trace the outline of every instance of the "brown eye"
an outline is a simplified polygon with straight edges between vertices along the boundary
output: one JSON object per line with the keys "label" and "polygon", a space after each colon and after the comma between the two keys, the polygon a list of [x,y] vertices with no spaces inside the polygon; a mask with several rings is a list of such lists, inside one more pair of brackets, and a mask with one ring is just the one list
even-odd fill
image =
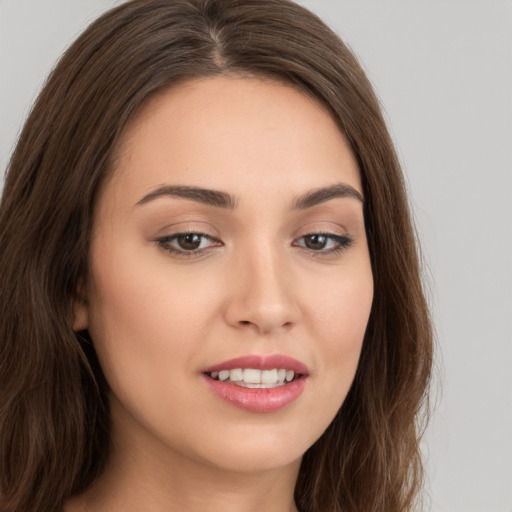
{"label": "brown eye", "polygon": [[327,236],[320,234],[314,234],[312,235],[308,235],[304,237],[304,245],[308,248],[314,250],[321,250],[325,248],[329,239]]}
{"label": "brown eye", "polygon": [[304,236],[293,242],[294,246],[309,250],[313,253],[317,253],[323,255],[335,254],[349,247],[352,243],[353,239],[347,235],[343,235],[326,233],[312,233]]}
{"label": "brown eye", "polygon": [[176,241],[178,245],[181,249],[189,251],[198,249],[200,247],[202,240],[202,235],[195,233],[187,233],[189,234],[184,234],[176,236]]}
{"label": "brown eye", "polygon": [[223,244],[220,241],[204,233],[185,232],[183,233],[178,233],[163,237],[155,240],[160,247],[165,250],[178,256],[190,256],[199,255],[208,250]]}

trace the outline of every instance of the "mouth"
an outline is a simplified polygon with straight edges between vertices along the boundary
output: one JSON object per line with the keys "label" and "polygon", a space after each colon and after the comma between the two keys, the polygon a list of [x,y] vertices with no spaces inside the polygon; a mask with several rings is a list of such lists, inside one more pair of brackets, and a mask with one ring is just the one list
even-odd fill
{"label": "mouth", "polygon": [[225,361],[205,369],[202,373],[205,381],[216,396],[231,405],[249,412],[274,412],[287,406],[299,398],[305,387],[308,375],[308,368],[302,363],[285,355],[271,355],[267,356],[251,355]]}
{"label": "mouth", "polygon": [[237,368],[229,370],[225,369],[220,371],[206,372],[205,375],[214,380],[247,388],[256,389],[270,389],[283,386],[302,377],[302,374],[297,374],[292,370],[284,368],[278,368],[263,370],[252,368]]}

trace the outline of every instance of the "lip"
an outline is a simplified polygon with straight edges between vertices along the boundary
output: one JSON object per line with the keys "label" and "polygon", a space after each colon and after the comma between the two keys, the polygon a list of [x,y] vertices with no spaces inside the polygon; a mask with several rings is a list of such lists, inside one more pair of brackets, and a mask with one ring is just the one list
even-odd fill
{"label": "lip", "polygon": [[[202,378],[212,392],[219,398],[230,405],[249,412],[260,413],[267,413],[279,411],[297,400],[304,390],[308,376],[308,370],[305,364],[290,357],[279,354],[271,355],[249,355],[227,360],[204,369]],[[235,369],[237,368],[250,368],[262,370],[281,368],[292,370],[301,376],[297,379],[278,387],[270,388],[246,388],[234,384],[211,379],[206,373]]]}
{"label": "lip", "polygon": [[217,371],[234,369],[239,368],[249,368],[261,370],[279,369],[282,368],[293,371],[298,374],[304,375],[308,375],[308,369],[305,364],[291,357],[280,354],[272,354],[270,355],[249,355],[227,360],[204,369],[201,373],[209,373]]}

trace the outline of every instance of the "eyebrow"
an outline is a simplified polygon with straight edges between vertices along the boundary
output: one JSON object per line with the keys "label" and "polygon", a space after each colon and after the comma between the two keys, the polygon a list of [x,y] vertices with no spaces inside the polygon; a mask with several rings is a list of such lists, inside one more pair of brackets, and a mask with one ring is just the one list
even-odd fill
{"label": "eyebrow", "polygon": [[[159,198],[169,196],[187,199],[211,206],[228,209],[235,209],[237,205],[237,201],[235,197],[225,192],[197,187],[187,186],[173,186],[165,185],[159,187],[146,195],[142,199],[138,201],[137,205],[142,205]],[[292,210],[304,210],[320,204],[335,198],[352,198],[364,203],[363,195],[354,188],[348,184],[338,183],[333,185],[312,190],[296,198],[293,203]]]}
{"label": "eyebrow", "polygon": [[212,206],[229,209],[234,209],[236,206],[236,199],[232,196],[224,192],[188,186],[161,186],[143,197],[136,205],[142,205],[161,197],[169,196],[192,200],[201,203]]}
{"label": "eyebrow", "polygon": [[363,195],[350,185],[342,183],[338,183],[333,185],[313,190],[306,193],[298,197],[295,201],[292,209],[297,210],[307,209],[335,198],[352,198],[357,200],[364,204]]}

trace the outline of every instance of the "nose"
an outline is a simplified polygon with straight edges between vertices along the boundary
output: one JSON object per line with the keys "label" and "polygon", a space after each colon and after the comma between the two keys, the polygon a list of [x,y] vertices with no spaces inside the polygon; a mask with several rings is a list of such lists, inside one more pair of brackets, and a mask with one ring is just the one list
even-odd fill
{"label": "nose", "polygon": [[225,317],[227,322],[236,328],[252,330],[261,335],[275,334],[289,329],[299,320],[300,314],[296,291],[289,260],[270,250],[260,250],[237,260],[236,264],[231,267],[228,303],[225,310]]}

